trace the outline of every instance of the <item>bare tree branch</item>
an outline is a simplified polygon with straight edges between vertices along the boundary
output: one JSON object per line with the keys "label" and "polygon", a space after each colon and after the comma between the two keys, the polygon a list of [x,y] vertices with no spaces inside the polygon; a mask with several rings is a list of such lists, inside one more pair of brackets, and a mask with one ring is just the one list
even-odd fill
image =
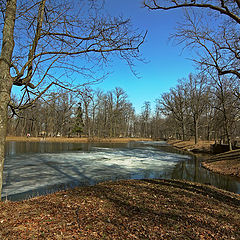
{"label": "bare tree branch", "polygon": [[[164,6],[164,5],[160,3],[162,1],[152,0],[144,0],[144,6],[151,10],[167,10],[181,8],[187,8],[185,7],[192,8],[207,8],[225,15],[229,17],[235,21],[239,24],[240,24],[240,17],[230,10],[225,3],[226,1],[221,1],[221,5],[220,6],[207,3],[196,3],[199,1],[192,1],[189,3],[186,2],[188,1],[179,1],[175,0],[171,1],[169,0],[169,5]],[[237,3],[238,7],[239,9],[240,7],[240,1],[238,0],[234,1]]]}

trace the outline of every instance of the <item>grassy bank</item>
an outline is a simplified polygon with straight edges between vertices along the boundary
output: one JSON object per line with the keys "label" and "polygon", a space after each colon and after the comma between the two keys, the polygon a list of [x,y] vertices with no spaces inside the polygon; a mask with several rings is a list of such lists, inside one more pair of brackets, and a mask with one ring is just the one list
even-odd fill
{"label": "grassy bank", "polygon": [[202,163],[202,166],[209,170],[226,175],[230,175],[239,177],[240,179],[240,150],[238,149],[239,150],[235,150],[219,154],[216,155],[211,157],[207,160]]}
{"label": "grassy bank", "polygon": [[236,194],[231,193],[208,186],[188,182],[169,180],[123,180],[125,181],[108,182],[89,187],[82,187],[68,191],[64,191],[49,195],[35,198],[21,202],[4,202],[0,203],[0,238],[3,239],[240,239],[240,196]]}
{"label": "grassy bank", "polygon": [[210,154],[211,152],[211,145],[214,144],[214,141],[199,141],[198,144],[195,144],[194,140],[187,141],[175,140],[169,140],[168,143],[173,146],[179,149],[190,152],[197,153],[205,153]]}
{"label": "grassy bank", "polygon": [[6,140],[8,141],[12,141],[31,142],[43,142],[41,141],[50,142],[62,142],[79,143],[96,142],[100,142],[119,143],[126,143],[132,141],[149,141],[152,139],[146,138],[95,138],[88,138],[84,137],[80,138],[73,138],[55,137],[49,137],[45,138],[39,137],[21,137],[11,136],[7,136]]}

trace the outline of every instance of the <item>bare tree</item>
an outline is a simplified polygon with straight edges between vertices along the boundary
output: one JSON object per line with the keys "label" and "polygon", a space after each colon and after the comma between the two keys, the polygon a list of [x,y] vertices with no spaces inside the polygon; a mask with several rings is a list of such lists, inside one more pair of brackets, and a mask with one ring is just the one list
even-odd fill
{"label": "bare tree", "polygon": [[221,76],[215,77],[216,76],[210,74],[211,78],[212,87],[213,99],[211,99],[211,102],[213,106],[216,110],[216,121],[215,125],[217,125],[215,131],[218,132],[223,128],[223,134],[220,136],[221,140],[227,139],[227,143],[229,146],[229,150],[232,150],[232,138],[234,130],[234,126],[235,126],[238,120],[239,113],[239,109],[238,107],[240,103],[239,99],[234,96],[234,79],[230,79],[225,77],[219,77]]}
{"label": "bare tree", "polygon": [[113,119],[114,137],[116,137],[123,136],[125,131],[126,123],[125,119],[128,108],[127,95],[125,91],[121,88],[120,87],[116,87],[113,91],[114,100]]}
{"label": "bare tree", "polygon": [[[193,60],[204,74],[210,71],[212,75],[211,77],[215,79],[221,79],[216,86],[219,91],[217,92],[223,92],[219,86],[224,85],[223,81],[226,81],[226,85],[229,85],[229,79],[235,85],[231,84],[233,94],[231,99],[239,99],[240,59],[240,48],[239,41],[240,35],[239,31],[240,17],[240,0],[234,0],[230,1],[226,0],[168,0],[163,1],[159,0],[144,0],[144,6],[153,11],[157,10],[168,11],[174,9],[184,9],[184,17],[177,27],[177,31],[171,35],[179,44],[183,44],[184,48],[189,48],[194,50],[197,56]],[[227,126],[229,125],[228,121],[223,120],[225,131],[224,132],[228,135],[228,143],[230,144],[230,130]],[[228,119],[227,114],[224,114],[223,109],[223,105],[220,104],[223,116]]]}
{"label": "bare tree", "polygon": [[179,43],[183,43],[187,47],[194,48],[199,57],[193,60],[198,65],[204,70],[210,68],[215,70],[218,75],[228,75],[226,74],[234,75],[240,78],[240,70],[239,66],[240,60],[239,51],[240,47],[239,42],[239,34],[238,30],[239,26],[236,26],[236,23],[232,24],[228,22],[224,22],[218,26],[212,25],[209,24],[209,19],[204,17],[200,14],[193,13],[191,14],[187,12],[185,15],[185,23],[177,26],[177,32],[173,36]]}
{"label": "bare tree", "polygon": [[[194,48],[199,55],[199,59],[194,59],[195,62],[206,69],[213,67],[218,75],[224,75],[229,74],[234,75],[240,78],[240,67],[239,69],[240,60],[239,49],[240,51],[239,39],[240,9],[240,0],[235,0],[231,1],[221,0],[216,1],[212,0],[203,0],[187,1],[179,0],[169,1],[147,0],[143,2],[146,7],[152,10],[168,10],[180,8],[185,9],[190,9],[193,11],[185,11],[185,19],[177,26],[177,32],[173,35],[179,43],[183,43],[187,47]],[[209,24],[209,22],[214,22],[216,24]],[[198,11],[202,9],[204,11]]]}
{"label": "bare tree", "polygon": [[83,104],[84,121],[85,134],[89,137],[91,137],[91,133],[90,118],[90,109],[93,98],[93,91],[89,88],[85,89],[86,93],[85,95],[81,95],[81,97]]}
{"label": "bare tree", "polygon": [[[109,58],[114,54],[126,60],[131,67],[132,63],[132,59],[139,57],[139,48],[144,40],[144,36],[130,30],[129,21],[121,18],[112,18],[105,15],[98,14],[92,7],[89,11],[88,1],[58,0],[34,0],[30,1],[24,0],[8,0],[2,2],[1,9],[3,17],[1,20],[2,34],[0,38],[2,43],[0,62],[0,191],[2,184],[2,175],[4,160],[4,150],[8,112],[7,110],[9,103],[13,112],[17,112],[17,110],[26,108],[33,104],[52,86],[61,86],[62,88],[75,90],[87,83],[79,81],[77,84],[71,86],[66,80],[66,76],[70,78],[73,72],[86,76],[92,73],[91,66],[88,69],[84,63],[95,63],[92,65],[106,64]],[[16,104],[10,103],[10,96],[13,85],[22,87],[23,96],[20,102]]]}
{"label": "bare tree", "polygon": [[161,106],[160,108],[158,100],[156,100],[155,111],[152,117],[151,125],[152,133],[152,138],[156,140],[163,139],[167,138],[166,137],[164,131],[164,127],[163,127],[165,122],[161,113]]}
{"label": "bare tree", "polygon": [[181,131],[182,140],[186,140],[186,129],[187,119],[186,102],[185,93],[183,83],[182,85],[183,79],[182,82],[180,80],[178,85],[174,88],[170,89],[171,90],[167,93],[163,93],[160,99],[157,100],[157,104],[161,112],[166,116],[172,115],[175,120],[176,120],[176,124],[180,127]]}
{"label": "bare tree", "polygon": [[199,134],[198,132],[200,120],[205,110],[209,100],[208,96],[209,92],[208,86],[207,83],[207,79],[205,75],[201,74],[196,75],[190,74],[188,80],[185,84],[185,90],[186,102],[186,106],[188,113],[192,119],[193,125],[193,130],[194,134],[195,144],[197,144],[199,139]]}
{"label": "bare tree", "polygon": [[141,132],[141,136],[144,137],[151,137],[151,130],[150,126],[151,118],[151,103],[149,101],[145,101],[142,107],[142,111],[140,116]]}
{"label": "bare tree", "polygon": [[144,0],[144,6],[145,6],[151,10],[168,10],[180,8],[197,8],[208,9],[215,12],[222,14],[230,18],[236,22],[236,23],[240,24],[239,10],[240,8],[240,1],[238,0],[234,0],[230,1],[226,0],[177,0],[168,0],[164,1],[158,0]]}
{"label": "bare tree", "polygon": [[97,91],[97,98],[94,103],[92,107],[94,115],[92,115],[91,121],[96,134],[97,131],[99,137],[115,137],[126,136],[131,135],[132,124],[134,112],[132,105],[128,100],[128,97],[126,93],[122,88],[116,87],[113,91],[108,91],[105,95],[103,92]]}

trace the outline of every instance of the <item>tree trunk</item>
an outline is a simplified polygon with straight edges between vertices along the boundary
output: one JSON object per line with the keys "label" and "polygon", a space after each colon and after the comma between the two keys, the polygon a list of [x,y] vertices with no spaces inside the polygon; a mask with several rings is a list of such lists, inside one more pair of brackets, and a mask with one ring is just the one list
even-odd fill
{"label": "tree trunk", "polygon": [[196,145],[198,142],[198,120],[196,119],[194,119],[194,133],[195,137],[194,135],[195,143]]}
{"label": "tree trunk", "polygon": [[8,108],[13,80],[10,74],[10,70],[13,50],[14,46],[14,39],[13,35],[15,23],[16,9],[16,0],[8,0],[7,2],[5,15],[3,32],[2,37],[2,45],[0,63],[0,200],[1,198],[2,187],[3,177],[3,171],[4,163],[5,147],[7,127]]}
{"label": "tree trunk", "polygon": [[208,123],[207,128],[207,139],[209,142],[211,138],[210,131],[210,127]]}
{"label": "tree trunk", "polygon": [[182,140],[185,141],[186,140],[186,136],[185,125],[186,124],[182,123]]}
{"label": "tree trunk", "polygon": [[226,127],[225,130],[227,139],[227,143],[229,147],[229,151],[232,151],[231,134],[230,136],[229,132],[228,123],[226,123]]}
{"label": "tree trunk", "polygon": [[[8,104],[10,100],[10,90],[11,88],[8,83],[9,83],[8,79],[3,79],[3,76],[0,76],[0,198],[1,200],[1,195],[3,176],[4,158],[5,150],[5,146],[7,127],[7,120],[8,116],[7,112]],[[1,68],[1,63],[0,66]]]}

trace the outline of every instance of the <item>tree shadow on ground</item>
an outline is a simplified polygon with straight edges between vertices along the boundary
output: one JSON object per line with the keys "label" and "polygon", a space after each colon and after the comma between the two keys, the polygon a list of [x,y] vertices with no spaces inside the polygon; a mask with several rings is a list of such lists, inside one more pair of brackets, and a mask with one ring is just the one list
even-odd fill
{"label": "tree shadow on ground", "polygon": [[[180,233],[191,238],[196,238],[196,233],[189,231],[189,228],[196,229],[202,232],[209,232],[213,234],[219,234],[225,236],[232,236],[232,229],[223,227],[230,222],[237,228],[239,225],[229,211],[226,215],[225,207],[229,205],[234,208],[239,208],[239,202],[237,199],[233,199],[229,196],[204,186],[202,187],[176,181],[169,181],[141,180],[139,184],[128,182],[128,187],[124,190],[119,185],[119,188],[112,188],[112,185],[104,185],[100,184],[94,192],[94,196],[109,201],[116,212],[116,216],[121,216],[119,219],[123,218],[132,223],[138,221],[140,225],[148,229],[151,229],[157,226],[161,226],[170,231],[176,231],[176,229],[181,229]],[[202,203],[197,206],[193,203],[189,205],[189,192],[194,193],[195,197],[194,201],[198,200]],[[121,226],[121,221],[113,217],[112,221],[116,227]],[[209,211],[205,209],[208,207],[204,201],[207,201],[206,196],[210,197],[211,204],[209,206]],[[180,189],[186,191],[186,194],[182,191],[178,198],[176,195]],[[162,185],[160,190],[157,185]],[[218,203],[224,203],[223,205]],[[217,211],[212,211],[213,209]],[[235,234],[240,234],[239,232]]]}

